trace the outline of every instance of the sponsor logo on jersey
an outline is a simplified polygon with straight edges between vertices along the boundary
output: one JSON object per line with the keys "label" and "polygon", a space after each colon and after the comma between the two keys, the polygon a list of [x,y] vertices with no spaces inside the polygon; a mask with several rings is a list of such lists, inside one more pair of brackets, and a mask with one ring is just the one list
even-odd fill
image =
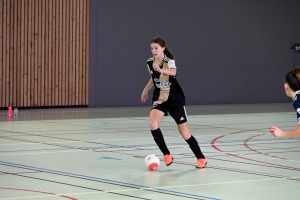
{"label": "sponsor logo on jersey", "polygon": [[157,83],[155,84],[157,88],[161,88],[161,90],[169,90],[171,85],[171,83],[169,82],[164,81],[166,80],[161,80],[156,78],[153,80]]}
{"label": "sponsor logo on jersey", "polygon": [[298,108],[297,111],[298,114],[300,114],[300,108]]}

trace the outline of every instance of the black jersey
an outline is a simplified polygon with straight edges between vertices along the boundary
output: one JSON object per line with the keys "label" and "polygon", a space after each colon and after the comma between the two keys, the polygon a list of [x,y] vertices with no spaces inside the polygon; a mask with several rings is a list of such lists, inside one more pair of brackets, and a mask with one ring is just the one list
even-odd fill
{"label": "black jersey", "polygon": [[293,105],[295,110],[297,114],[298,125],[299,123],[300,125],[300,91],[298,91],[300,90],[296,91],[294,100]]}
{"label": "black jersey", "polygon": [[[150,75],[151,75],[154,86],[153,96],[152,99],[152,103],[153,105],[160,104],[164,104],[172,106],[180,106],[185,105],[185,96],[183,92],[181,87],[177,81],[176,76],[177,74],[174,76],[169,75],[161,73],[158,72],[153,69],[153,65],[154,57],[147,59],[147,63]],[[176,70],[175,61],[165,56],[160,66],[161,69],[166,69],[175,68]]]}

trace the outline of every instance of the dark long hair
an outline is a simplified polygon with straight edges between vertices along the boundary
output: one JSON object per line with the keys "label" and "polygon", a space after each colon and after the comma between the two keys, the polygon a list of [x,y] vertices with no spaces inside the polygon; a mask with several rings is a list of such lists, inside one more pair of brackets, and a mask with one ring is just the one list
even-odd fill
{"label": "dark long hair", "polygon": [[169,58],[175,60],[175,57],[167,47],[166,48],[165,41],[162,37],[158,36],[156,37],[155,37],[151,40],[150,44],[154,43],[158,44],[162,47],[165,47],[164,52],[165,55]]}
{"label": "dark long hair", "polygon": [[285,81],[293,91],[295,91],[300,90],[300,68],[295,68],[295,69],[286,74],[285,79]]}

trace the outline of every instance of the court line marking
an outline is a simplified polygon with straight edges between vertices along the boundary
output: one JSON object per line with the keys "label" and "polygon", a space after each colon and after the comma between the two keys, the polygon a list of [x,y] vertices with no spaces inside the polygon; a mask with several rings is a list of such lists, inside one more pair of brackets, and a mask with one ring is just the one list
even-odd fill
{"label": "court line marking", "polygon": [[[135,139],[131,139],[101,140],[87,140],[69,141],[69,140],[53,142],[38,141],[26,139],[22,139],[8,136],[0,136],[0,139],[7,139],[23,141],[27,141],[29,142],[22,143],[0,144],[0,146],[29,145],[54,144],[53,145],[57,144],[78,143],[82,143],[108,141],[130,141]],[[251,144],[266,144],[283,143],[281,142],[287,143],[291,143],[300,142],[300,138],[296,138],[292,139],[284,138],[280,139],[280,138],[267,138],[263,139],[255,139],[248,143]],[[220,146],[242,145],[243,145],[244,139],[237,140],[236,138],[236,140],[232,140],[216,141],[216,143]],[[204,139],[202,140],[198,140],[202,142],[197,142],[200,144],[204,146],[211,146],[211,140],[209,139]],[[156,146],[153,144],[143,144],[139,145],[142,147],[152,145]],[[142,139],[149,140],[153,138],[151,138],[139,138],[136,140],[144,140]],[[166,138],[173,139],[180,138],[182,137],[164,137]],[[109,145],[114,146],[118,146],[118,144],[106,144]],[[128,147],[133,146],[138,147],[138,145],[134,144],[136,145],[127,145]],[[186,143],[180,142],[176,143],[179,144],[184,144]],[[173,143],[169,143],[170,145],[175,144],[174,141]],[[98,144],[101,145],[106,146],[103,144]],[[210,135],[213,136],[217,136],[215,135]],[[247,132],[247,130],[244,131]],[[245,135],[247,134],[242,134]],[[249,134],[252,135],[254,134]],[[64,146],[67,147],[69,146]]]}
{"label": "court line marking", "polygon": [[[95,147],[77,147],[64,145],[65,150],[66,149],[77,149],[73,151],[66,151],[46,152],[26,153],[16,153],[18,154],[8,153],[0,154],[0,156],[8,156],[15,155],[13,156],[22,155],[33,155],[40,154],[61,153],[70,153],[91,151],[98,152],[114,151],[129,150],[140,150],[140,148],[147,149],[157,149],[157,148],[154,144],[150,146],[148,145],[144,146],[140,146],[134,145],[133,147],[129,147],[129,146],[125,148],[123,147],[119,148],[117,147],[103,148],[99,148],[99,146]],[[219,152],[221,151],[214,151],[208,150],[206,149],[207,152],[211,152],[225,154],[231,154],[237,156],[253,157],[258,158],[274,160],[281,160],[277,158],[276,158],[261,156],[256,155],[236,154],[231,152],[225,151]],[[171,148],[188,148],[188,146],[187,145],[183,143],[183,145],[173,145],[169,144],[168,146]],[[236,143],[222,143],[222,145],[217,145],[224,147],[224,146],[241,145],[241,146],[244,144]],[[37,144],[45,144],[49,145],[54,144],[52,145],[59,144],[59,143],[42,142]],[[268,142],[251,142],[251,144],[258,144],[262,143],[265,144]],[[205,145],[201,145],[201,147],[211,147],[211,144],[203,144]],[[284,161],[295,162],[300,162],[300,161],[294,160],[286,160]],[[270,141],[269,143],[275,143],[277,142],[276,138],[274,141]],[[289,141],[294,143],[294,140]],[[286,141],[288,140],[284,140],[282,141]]]}
{"label": "court line marking", "polygon": [[[45,196],[52,196],[50,197],[56,196],[64,198],[74,200],[78,200],[72,197],[67,196],[69,195],[63,195],[57,194],[50,192],[40,191],[34,190],[22,189],[18,188],[14,188],[0,187],[0,191],[1,189],[8,190],[22,191],[27,192],[37,193],[48,194],[46,195],[42,195]],[[29,197],[24,197],[27,198]],[[8,198],[11,199],[13,198]]]}
{"label": "court line marking", "polygon": [[[238,155],[232,154],[234,153],[225,152],[221,149],[217,147],[216,142],[219,139],[227,136],[234,135],[238,134],[242,132],[248,132],[246,131],[236,131],[238,132],[234,132],[227,134],[219,135],[221,136],[217,137],[211,141],[211,146],[218,151],[226,153],[228,155],[233,156],[238,158],[243,159],[254,162],[262,163],[264,164],[276,166],[283,167],[287,169],[291,169],[300,170],[300,168],[292,167],[284,165],[277,164],[265,162],[265,161],[256,160],[245,157],[243,157]],[[254,131],[257,129],[252,129],[254,130],[248,130],[250,131]],[[270,157],[265,157],[265,159],[268,158]],[[259,130],[258,128],[257,130]]]}
{"label": "court line marking", "polygon": [[264,155],[270,157],[278,158],[283,160],[287,160],[286,158],[282,158],[277,156],[270,155],[270,154],[259,151],[255,148],[254,147],[250,147],[250,143],[252,143],[248,141],[253,140],[253,138],[264,135],[267,133],[263,133],[261,134],[255,135],[250,137],[246,139],[245,139],[243,143],[245,147],[249,149],[249,150],[254,152],[258,154]]}
{"label": "court line marking", "polygon": [[[80,152],[85,153],[89,150],[75,150],[71,151],[61,151],[49,152],[45,152],[27,153],[9,154],[0,154],[0,156],[13,156],[28,155],[32,155],[49,154],[53,154],[70,153],[76,153]],[[267,158],[266,157],[254,155],[240,154],[233,154],[236,155],[244,156],[248,157],[252,157],[265,159]],[[206,152],[216,153],[221,154],[225,154],[226,156],[226,151],[222,152],[218,152],[209,150],[206,150]],[[288,160],[290,159],[284,161],[299,163],[297,162],[300,162],[299,160]],[[103,149],[103,152],[110,151],[108,152],[113,152],[112,149]],[[274,160],[280,160],[277,158],[273,158],[271,157],[266,159]],[[115,151],[124,150],[126,149],[114,149]],[[102,151],[98,151],[96,152],[100,152]],[[184,147],[187,148],[189,147]],[[177,147],[179,147],[178,145]],[[126,150],[128,150],[127,148]]]}
{"label": "court line marking", "polygon": [[[74,177],[85,178],[91,180],[98,180],[109,183],[114,183],[119,185],[120,186],[127,186],[136,187],[139,189],[149,190],[149,189],[162,191],[165,189],[151,188],[151,187],[138,184],[129,183],[121,181],[112,180],[104,178],[94,177],[95,176],[90,176],[79,174],[68,172],[61,171],[57,170],[53,170],[49,169],[36,167],[32,166],[15,163],[14,163],[3,161],[0,160],[0,163],[4,164],[9,165],[26,168],[29,169],[37,170],[47,172],[54,173],[58,175],[71,175],[69,176]],[[217,198],[208,197],[200,195],[186,193],[183,195],[188,196],[202,198],[214,200],[221,200]],[[169,190],[170,191],[163,191],[165,192],[173,194],[178,194],[178,192]]]}
{"label": "court line marking", "polygon": [[[265,144],[266,143],[271,143],[275,141],[264,141],[263,143]],[[70,141],[70,143],[73,142],[85,142],[83,141]],[[251,142],[251,144],[260,143],[262,142]],[[54,144],[58,144],[61,142],[54,142],[56,143],[51,143]],[[230,144],[227,145],[237,144],[235,143],[230,143]],[[127,147],[125,148],[126,150],[130,148],[131,147]],[[225,141],[225,142],[229,143],[228,142],[231,142],[229,141]],[[222,144],[224,144],[224,141],[223,142],[222,140]],[[137,147],[136,146],[135,144],[135,147],[136,148],[139,148]],[[66,143],[68,142],[64,142],[62,143]],[[294,141],[294,140],[295,139],[291,140]],[[284,141],[287,142],[287,140]],[[222,145],[217,145],[220,146]],[[104,149],[99,149],[102,150]],[[251,129],[250,131],[252,131]],[[240,145],[239,143],[238,145]],[[243,155],[242,153],[241,155]]]}
{"label": "court line marking", "polygon": [[[61,138],[61,140],[67,139],[64,141],[62,141],[52,142],[57,144],[62,143],[71,143],[88,142],[92,142],[111,141],[121,141],[144,140],[149,140],[154,138],[150,137],[148,138],[133,138],[125,139],[127,138],[117,139],[110,139],[90,140],[86,140],[70,141],[66,140],[69,138]],[[250,142],[250,144],[260,143],[259,141],[263,141],[261,143],[266,143],[264,142],[271,143],[275,141],[286,141],[291,142],[299,140],[300,142],[300,138],[292,138],[294,139],[288,138],[276,138],[272,137],[272,139],[267,139],[269,138],[263,139],[255,139]],[[26,142],[24,143],[18,143],[4,144],[0,144],[0,146],[17,145],[38,145],[38,143],[30,142]],[[261,132],[266,133],[263,131],[252,131],[247,131],[247,129],[243,129],[244,132],[238,135],[253,135],[258,133],[256,132]],[[218,143],[228,143],[234,141],[242,141],[242,139],[240,140],[230,140],[218,141]],[[205,135],[201,135],[201,137],[220,136],[219,134],[207,134]],[[174,139],[179,138],[183,138],[180,136],[165,136],[165,138]],[[208,139],[201,139],[198,141],[209,140],[210,143],[210,140]],[[39,137],[38,135],[32,135],[34,137]],[[39,136],[43,139],[43,135]],[[11,137],[9,136],[3,136],[6,137]],[[16,137],[16,135],[13,136]],[[27,135],[30,136],[32,136],[31,135]],[[5,139],[7,138],[2,138]],[[1,139],[1,135],[0,137]]]}
{"label": "court line marking", "polygon": [[[201,186],[220,185],[233,184],[242,183],[257,182],[282,180],[286,180],[289,178],[272,178],[268,179],[254,179],[239,181],[228,181],[224,182],[208,183],[199,184],[181,185],[172,186],[160,187],[156,187],[147,189],[146,191],[149,191],[157,189],[158,190],[169,191],[166,189],[176,188],[195,187]],[[53,196],[57,196],[66,195],[70,196],[79,195],[98,194],[100,193],[119,192],[127,192],[144,190],[146,190],[142,188],[137,188],[139,189],[131,189],[113,190],[109,190],[94,192],[90,192],[72,193],[68,193],[52,195],[35,196],[25,197],[6,198],[2,198],[2,200],[17,199],[35,198]],[[294,179],[298,179],[300,178],[299,176],[297,177],[289,177]]]}
{"label": "court line marking", "polygon": [[[149,117],[122,117],[118,118],[97,118],[77,119],[70,119],[50,120],[32,120],[12,121],[0,121],[0,124],[14,123],[17,124],[29,124],[28,121],[31,124],[35,123],[33,122],[39,123],[44,122],[46,123],[51,122],[53,123],[64,124],[60,122],[62,121],[66,121],[85,122],[99,121],[115,121],[127,119],[131,120],[131,119],[135,120],[136,119],[141,119],[145,120],[145,119],[149,120]],[[283,115],[290,115],[295,114],[292,112],[284,112],[280,113],[258,113],[238,114],[226,114],[206,115],[189,115],[189,118],[193,119],[202,118],[206,118],[204,119],[218,117],[222,118],[226,117],[226,118],[230,117],[243,116],[255,116],[274,115],[278,114]],[[161,121],[164,122],[169,122],[168,117]],[[287,123],[291,121],[281,122],[283,121],[277,123]],[[271,122],[264,122],[267,123],[274,123],[274,121],[269,121]],[[233,124],[231,123],[229,124],[222,124],[224,125],[228,125]]]}
{"label": "court line marking", "polygon": [[[245,173],[245,172],[251,174],[266,176],[277,177],[281,177],[279,178],[285,177],[290,179],[289,177],[280,175],[269,174],[265,173],[261,173],[245,170],[233,169],[215,166],[210,166],[210,168],[215,169],[224,170],[224,169],[228,171],[232,171],[236,172]],[[139,158],[143,158],[143,156],[132,154],[121,152],[123,153],[119,152],[115,152],[111,151],[112,153],[116,153],[128,155]],[[193,164],[188,162],[176,161],[176,163],[180,164],[189,165],[193,165]],[[266,165],[265,167],[267,167]],[[298,179],[297,181],[299,181]]]}

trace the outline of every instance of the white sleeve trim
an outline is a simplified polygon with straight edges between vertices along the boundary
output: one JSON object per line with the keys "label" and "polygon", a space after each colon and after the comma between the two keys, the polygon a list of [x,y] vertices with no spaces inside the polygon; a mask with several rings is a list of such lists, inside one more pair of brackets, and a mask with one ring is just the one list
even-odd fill
{"label": "white sleeve trim", "polygon": [[175,62],[175,60],[170,60],[169,59],[168,64],[169,69],[173,68],[176,69]]}
{"label": "white sleeve trim", "polygon": [[151,71],[149,65],[147,64],[148,70],[151,77]]}

